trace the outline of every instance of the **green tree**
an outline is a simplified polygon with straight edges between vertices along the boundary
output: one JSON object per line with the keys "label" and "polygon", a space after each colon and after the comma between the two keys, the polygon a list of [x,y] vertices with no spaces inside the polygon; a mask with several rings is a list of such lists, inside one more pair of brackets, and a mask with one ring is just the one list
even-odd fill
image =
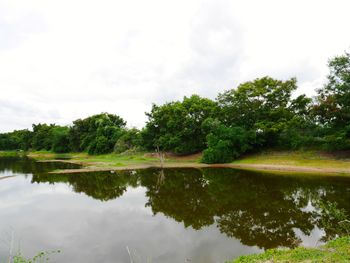
{"label": "green tree", "polygon": [[74,121],[69,133],[70,146],[73,151],[87,151],[91,154],[98,154],[112,152],[115,144],[122,134],[123,134],[126,123],[122,118],[116,115],[105,113],[100,114],[91,116],[87,118]]}
{"label": "green tree", "polygon": [[146,114],[148,117],[148,121],[145,128],[142,132],[146,147],[151,150],[154,150],[157,146],[166,151],[171,151],[178,154],[185,154],[194,153],[203,150],[205,147],[206,134],[204,134],[201,128],[203,121],[209,117],[214,117],[217,113],[218,108],[216,103],[209,99],[203,98],[197,95],[194,95],[190,97],[184,97],[182,102],[178,101],[169,103],[159,106],[153,105],[151,112]]}
{"label": "green tree", "polygon": [[13,139],[12,137],[11,139],[11,134],[9,133],[2,133],[4,134],[0,134],[0,150],[14,150],[16,149],[16,145]]}
{"label": "green tree", "polygon": [[205,149],[203,153],[202,162],[207,163],[225,163],[230,162],[237,158],[251,148],[251,146],[255,140],[255,135],[252,131],[246,132],[243,128],[239,127],[228,127],[216,120],[211,119],[207,119],[203,124],[203,128],[210,131],[207,137],[207,149]]}
{"label": "green tree", "polygon": [[40,124],[34,124],[32,125],[33,129],[33,134],[32,145],[33,149],[38,150],[48,150],[48,151],[52,149],[52,143],[53,145],[52,138],[52,130],[57,126],[53,124],[48,125],[46,124],[42,124],[38,123]]}
{"label": "green tree", "polygon": [[70,151],[69,142],[69,128],[67,127],[57,126],[52,129],[52,151],[59,153],[65,153]]}
{"label": "green tree", "polygon": [[257,138],[256,142],[261,145],[266,146],[273,147],[277,145],[279,141],[279,136],[281,132],[289,127],[289,123],[295,116],[299,116],[302,121],[307,114],[307,108],[311,100],[302,95],[293,100],[291,95],[297,88],[296,79],[293,78],[285,81],[278,80],[268,77],[262,78],[240,84],[237,89],[230,90],[218,95],[218,101],[221,109],[220,119],[228,126],[238,126],[248,130],[252,130],[257,134]]}
{"label": "green tree", "polygon": [[319,130],[321,131],[320,142],[324,149],[329,150],[346,150],[350,149],[350,54],[348,53],[343,54],[345,55],[337,56],[330,60],[328,64],[330,72],[328,76],[328,80],[325,86],[317,91],[318,95],[316,98],[316,102],[313,109],[313,112],[317,122],[321,127]]}
{"label": "green tree", "polygon": [[0,134],[0,150],[29,150],[31,147],[33,133],[30,131],[26,129],[24,130],[16,130],[12,132],[8,133]]}
{"label": "green tree", "polygon": [[119,153],[121,153],[130,150],[137,150],[142,149],[142,137],[141,133],[138,129],[134,128],[130,129],[126,129],[123,134],[117,141],[114,147],[114,152]]}
{"label": "green tree", "polygon": [[336,128],[343,128],[350,123],[350,53],[345,53],[344,55],[335,57],[330,60],[328,64],[330,71],[327,84],[322,88],[318,90],[318,95],[316,99],[316,104],[314,108],[314,111],[318,121],[324,125]]}

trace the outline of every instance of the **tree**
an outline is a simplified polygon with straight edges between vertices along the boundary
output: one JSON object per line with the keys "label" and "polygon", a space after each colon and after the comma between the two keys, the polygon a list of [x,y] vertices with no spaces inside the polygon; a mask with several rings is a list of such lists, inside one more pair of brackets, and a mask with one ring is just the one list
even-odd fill
{"label": "tree", "polygon": [[343,128],[350,123],[350,53],[346,53],[341,56],[337,56],[330,60],[328,64],[330,71],[327,84],[322,88],[317,91],[318,95],[316,99],[316,104],[314,108],[314,111],[318,121],[323,125],[335,128]]}
{"label": "tree", "polygon": [[54,124],[46,125],[48,124],[42,124],[38,123],[40,124],[34,124],[32,125],[33,129],[32,148],[36,150],[48,150],[48,151],[52,149],[52,143],[53,145],[52,138],[52,130],[57,126]]}
{"label": "tree", "polygon": [[245,129],[254,131],[257,135],[257,147],[261,145],[271,147],[276,146],[278,142],[279,134],[289,126],[288,123],[294,116],[298,115],[303,119],[307,113],[307,107],[311,101],[303,95],[298,97],[293,101],[291,97],[293,91],[297,90],[296,79],[293,78],[286,81],[277,80],[269,77],[262,78],[240,84],[237,89],[230,90],[218,95],[218,100],[221,110],[220,118],[225,125],[230,126],[237,126]]}
{"label": "tree", "polygon": [[24,130],[16,130],[12,132],[8,133],[0,134],[0,150],[29,150],[31,147],[33,133],[26,129]]}
{"label": "tree", "polygon": [[15,150],[16,148],[16,144],[11,136],[11,134],[9,133],[3,133],[5,134],[0,134],[0,150]]}
{"label": "tree", "polygon": [[142,139],[141,134],[139,130],[135,128],[131,128],[133,129],[126,129],[123,134],[117,141],[114,147],[114,152],[119,153],[134,149],[138,149],[142,148]]}
{"label": "tree", "polygon": [[248,132],[240,127],[228,127],[216,120],[211,119],[207,119],[203,125],[203,129],[204,128],[211,131],[207,136],[207,149],[205,149],[203,153],[202,162],[207,163],[227,163],[232,161],[237,158],[250,149],[255,140],[255,136],[252,131]]}
{"label": "tree", "polygon": [[70,146],[73,151],[87,151],[91,154],[98,154],[112,152],[115,144],[122,134],[123,134],[126,123],[122,118],[116,115],[105,113],[100,114],[91,116],[87,118],[74,121],[69,133]]}
{"label": "tree", "polygon": [[204,134],[201,128],[203,121],[209,117],[214,117],[218,109],[216,103],[209,99],[203,98],[197,95],[194,95],[188,98],[185,96],[182,102],[178,101],[164,104],[165,105],[158,106],[154,104],[150,113],[145,113],[148,117],[148,121],[145,128],[142,132],[146,147],[150,150],[154,150],[157,146],[164,151],[171,151],[178,154],[188,154],[197,152],[203,150],[205,147],[206,134]]}
{"label": "tree", "polygon": [[343,55],[335,57],[328,62],[329,70],[328,80],[325,86],[317,91],[318,94],[313,108],[313,112],[316,122],[320,126],[319,130],[321,135],[320,140],[322,147],[327,150],[346,150],[350,149],[350,53],[346,53]]}
{"label": "tree", "polygon": [[52,129],[52,151],[59,153],[66,153],[70,151],[69,142],[69,128],[67,127],[57,126]]}

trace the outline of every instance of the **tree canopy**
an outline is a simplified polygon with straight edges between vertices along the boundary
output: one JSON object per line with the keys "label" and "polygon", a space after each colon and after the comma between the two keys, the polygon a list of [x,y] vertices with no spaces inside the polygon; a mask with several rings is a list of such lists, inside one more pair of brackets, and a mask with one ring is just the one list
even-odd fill
{"label": "tree canopy", "polygon": [[102,113],[83,119],[79,119],[73,122],[73,125],[70,130],[70,147],[75,151],[87,151],[91,154],[98,154],[107,153],[112,151],[115,143],[122,134],[125,127],[126,123],[123,119],[116,115],[106,113]]}
{"label": "tree canopy", "polygon": [[205,149],[206,143],[206,134],[204,134],[201,128],[203,121],[210,117],[214,117],[218,110],[217,103],[209,99],[203,98],[196,95],[189,97],[184,97],[183,101],[177,101],[158,106],[154,104],[150,113],[145,113],[148,117],[148,121],[144,130],[143,131],[143,136],[148,149],[153,150],[158,147],[165,151],[172,151],[178,154],[188,154],[197,152]]}

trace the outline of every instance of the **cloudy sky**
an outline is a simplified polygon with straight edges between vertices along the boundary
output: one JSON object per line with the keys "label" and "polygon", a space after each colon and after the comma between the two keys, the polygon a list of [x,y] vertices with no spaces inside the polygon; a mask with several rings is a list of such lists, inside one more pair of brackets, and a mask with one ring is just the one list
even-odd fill
{"label": "cloudy sky", "polygon": [[48,123],[69,124],[75,119],[102,112],[118,114],[126,120],[129,126],[142,127],[146,119],[144,112],[150,110],[152,104],[176,100],[194,93],[214,99],[218,92],[233,88],[242,82],[267,75],[283,79],[297,77],[300,91],[312,96],[315,88],[322,86],[327,72],[327,59],[350,49],[350,0],[238,0],[144,0],[112,1],[64,0],[57,1],[41,0],[0,0],[0,131],[10,131],[14,129],[30,128],[32,123],[44,122]]}

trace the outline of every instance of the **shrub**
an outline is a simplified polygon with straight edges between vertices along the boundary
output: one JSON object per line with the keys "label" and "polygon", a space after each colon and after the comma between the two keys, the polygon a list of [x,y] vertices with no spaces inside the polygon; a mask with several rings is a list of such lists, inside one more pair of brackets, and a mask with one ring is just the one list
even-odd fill
{"label": "shrub", "polygon": [[207,137],[207,143],[208,147],[203,153],[202,162],[207,163],[225,163],[230,162],[237,158],[246,151],[251,148],[252,140],[253,139],[252,132],[246,132],[243,128],[239,127],[228,127],[220,123],[217,127],[212,127],[212,131]]}

